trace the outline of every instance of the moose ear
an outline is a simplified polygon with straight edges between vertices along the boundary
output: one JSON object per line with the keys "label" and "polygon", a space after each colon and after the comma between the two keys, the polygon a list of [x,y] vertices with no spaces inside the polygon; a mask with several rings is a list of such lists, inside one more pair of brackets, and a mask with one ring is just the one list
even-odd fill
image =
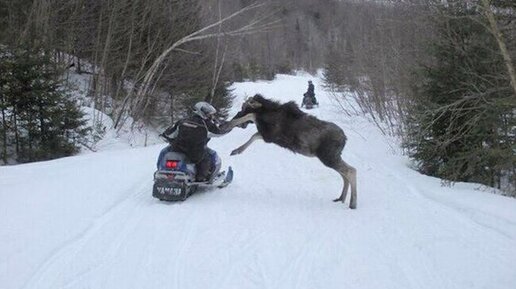
{"label": "moose ear", "polygon": [[247,97],[243,103],[242,102],[242,107],[241,105],[242,110],[246,108],[249,104],[250,100],[251,102],[251,97]]}
{"label": "moose ear", "polygon": [[256,109],[262,107],[262,104],[259,102],[253,99],[252,99],[248,102],[248,106],[254,109]]}
{"label": "moose ear", "polygon": [[256,101],[254,97],[252,98],[247,98],[245,102],[242,105],[242,109],[248,108],[255,109],[262,107],[262,104],[258,101]]}

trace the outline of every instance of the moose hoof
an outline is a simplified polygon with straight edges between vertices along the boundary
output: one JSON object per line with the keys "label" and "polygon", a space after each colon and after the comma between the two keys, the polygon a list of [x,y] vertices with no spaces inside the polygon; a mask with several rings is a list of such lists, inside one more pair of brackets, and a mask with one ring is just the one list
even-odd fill
{"label": "moose hoof", "polygon": [[233,156],[233,155],[237,155],[241,153],[241,151],[237,150],[233,150],[230,155]]}
{"label": "moose hoof", "polygon": [[349,208],[352,209],[356,209],[357,205],[356,202],[352,202],[352,204],[351,202]]}
{"label": "moose hoof", "polygon": [[333,200],[333,202],[341,202],[342,200],[343,199],[339,197],[339,198]]}

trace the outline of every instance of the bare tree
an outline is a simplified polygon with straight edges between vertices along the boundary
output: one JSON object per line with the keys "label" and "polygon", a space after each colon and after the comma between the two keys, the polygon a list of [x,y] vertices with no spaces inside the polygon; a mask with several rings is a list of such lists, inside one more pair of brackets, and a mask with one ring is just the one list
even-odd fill
{"label": "bare tree", "polygon": [[514,96],[516,97],[516,75],[511,57],[504,40],[502,33],[501,33],[494,15],[491,5],[491,0],[481,0],[481,5],[483,9],[489,25],[488,28],[495,38],[501,53],[503,57],[506,68],[509,75],[512,88],[514,92]]}
{"label": "bare tree", "polygon": [[210,32],[211,29],[220,25],[245,12],[265,6],[262,4],[251,4],[216,22],[200,29],[188,35],[187,35],[175,42],[158,56],[145,75],[143,82],[137,93],[137,98],[142,98],[147,93],[152,86],[151,84],[160,66],[170,52],[176,49],[180,46],[189,42],[222,36],[237,36],[255,33],[264,31],[270,28],[275,22],[271,22],[263,23],[264,18],[256,20],[242,27],[230,31],[220,32]]}

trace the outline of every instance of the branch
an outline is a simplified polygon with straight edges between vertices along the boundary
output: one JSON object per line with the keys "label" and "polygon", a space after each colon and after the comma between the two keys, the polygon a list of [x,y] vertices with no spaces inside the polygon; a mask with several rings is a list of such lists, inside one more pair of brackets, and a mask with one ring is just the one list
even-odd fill
{"label": "branch", "polygon": [[183,49],[177,48],[173,49],[176,51],[178,51],[190,54],[197,55],[201,55],[201,53],[199,52],[191,51]]}
{"label": "branch", "polygon": [[[222,33],[202,34],[212,28],[217,26],[245,12],[262,7],[267,3],[255,3],[241,9],[226,17],[216,22],[198,30],[180,39],[174,43],[159,56],[158,56],[145,75],[143,82],[137,93],[137,97],[140,97],[148,92],[151,82],[159,67],[169,53],[173,50],[177,49],[178,46],[193,41],[222,36],[233,36],[253,33],[257,32],[256,24],[261,23],[263,19],[254,22],[254,25],[247,25],[242,28],[227,33],[221,32]],[[263,24],[260,28],[268,27],[268,24]]]}

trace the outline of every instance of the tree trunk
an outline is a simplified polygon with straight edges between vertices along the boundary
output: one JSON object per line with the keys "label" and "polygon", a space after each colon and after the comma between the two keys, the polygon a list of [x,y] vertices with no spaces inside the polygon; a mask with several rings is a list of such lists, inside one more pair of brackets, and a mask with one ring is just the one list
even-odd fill
{"label": "tree trunk", "polygon": [[13,118],[15,137],[15,150],[16,156],[18,156],[20,149],[18,128],[17,125],[17,112],[15,107],[13,110]]}
{"label": "tree trunk", "polygon": [[5,116],[5,110],[3,106],[5,104],[4,101],[3,96],[2,99],[2,116],[3,132],[3,136],[2,134],[3,139],[2,144],[3,142],[2,151],[2,159],[5,165],[6,163],[7,165],[7,132],[8,128]]}
{"label": "tree trunk", "polygon": [[505,43],[503,39],[503,36],[499,29],[494,15],[491,9],[490,4],[491,0],[482,0],[482,4],[485,11],[485,14],[488,20],[491,32],[495,38],[499,47],[500,51],[502,55],[510,78],[510,82],[513,89],[514,95],[516,98],[516,74],[513,66],[511,57],[508,51]]}

